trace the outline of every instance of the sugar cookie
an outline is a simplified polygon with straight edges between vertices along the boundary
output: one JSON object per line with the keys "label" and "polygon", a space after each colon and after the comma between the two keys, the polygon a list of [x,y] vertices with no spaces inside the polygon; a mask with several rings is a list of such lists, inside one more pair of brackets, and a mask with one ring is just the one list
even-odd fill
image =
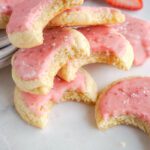
{"label": "sugar cookie", "polygon": [[82,70],[80,70],[77,74],[76,79],[70,82],[70,83],[63,80],[57,77],[56,76],[55,81],[53,89],[46,95],[36,95],[23,92],[17,88],[16,88],[14,96],[14,101],[15,107],[20,116],[27,122],[32,125],[41,128],[47,125],[48,120],[48,116],[52,105],[61,101],[66,101],[73,100],[86,102],[91,103],[95,103],[97,98],[97,87],[95,82],[92,78],[86,71]]}
{"label": "sugar cookie", "polygon": [[132,66],[132,64],[134,57],[133,51],[132,47],[126,38],[121,35],[121,34],[117,32],[113,29],[108,27],[100,26],[95,26],[91,27],[79,28],[78,31],[79,31],[84,34],[84,35],[88,40],[90,44],[91,48],[91,54],[90,56],[86,56],[81,58],[70,61],[61,69],[58,75],[62,78],[66,80],[66,81],[70,81],[74,79],[76,74],[76,73],[81,66],[92,63],[97,63],[95,62],[102,63],[106,63],[115,66],[120,69],[127,70]]}
{"label": "sugar cookie", "polygon": [[[57,16],[48,23],[47,27],[58,26],[83,26],[96,25],[113,24],[121,23],[125,21],[125,16],[118,10],[113,8],[101,7],[87,7],[84,6],[80,7],[75,7],[67,10],[63,12]],[[4,9],[2,12],[0,10],[0,24],[0,28],[5,28],[11,14],[9,12],[9,15],[5,16],[4,13]],[[1,25],[2,23],[3,25],[2,27]],[[1,16],[2,15],[3,13],[3,16]],[[6,13],[6,10],[5,11]]]}
{"label": "sugar cookie", "polygon": [[62,12],[66,9],[79,5],[83,3],[83,0],[43,0],[45,1],[39,0],[33,0],[27,1],[25,0],[20,3],[19,3],[14,7],[7,26],[7,32],[10,42],[15,46],[21,48],[30,48],[36,46],[37,46],[43,43],[43,30],[50,20],[54,18],[57,15]]}
{"label": "sugar cookie", "polygon": [[48,25],[49,27],[54,26],[86,26],[95,25],[114,24],[121,23],[125,21],[125,16],[118,10],[113,8],[101,7],[87,7],[83,6],[81,7],[75,7],[65,11],[57,16],[51,21],[50,21]]}
{"label": "sugar cookie", "polygon": [[44,43],[40,46],[28,49],[22,49],[17,52],[13,57],[12,62],[12,75],[15,82],[18,87],[22,90],[28,92],[40,94],[49,92],[49,91],[53,86],[53,80],[60,68],[68,62],[69,60],[84,56],[89,56],[90,54],[90,48],[89,43],[85,37],[79,32],[76,30],[69,28],[52,28],[54,29],[45,30],[44,35]]}
{"label": "sugar cookie", "polygon": [[145,21],[141,19],[136,18],[128,15],[126,15],[126,21],[123,23],[119,25],[115,25],[114,28],[115,29],[120,33],[124,35],[131,44],[133,48],[134,52],[134,56],[135,56],[134,60],[134,64],[135,66],[142,65],[150,56],[150,23],[149,21]]}
{"label": "sugar cookie", "polygon": [[150,134],[150,77],[133,77],[131,78],[123,79],[112,84],[102,91],[99,96],[96,106],[96,121],[99,128],[103,130],[116,125],[123,124],[132,125],[136,127],[138,127],[145,132],[149,134]]}

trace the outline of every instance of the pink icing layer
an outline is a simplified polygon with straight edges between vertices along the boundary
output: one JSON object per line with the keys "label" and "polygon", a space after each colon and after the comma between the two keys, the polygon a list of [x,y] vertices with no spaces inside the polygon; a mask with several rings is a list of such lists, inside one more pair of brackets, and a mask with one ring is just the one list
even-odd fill
{"label": "pink icing layer", "polygon": [[36,95],[23,92],[21,93],[24,101],[27,105],[31,111],[38,115],[42,115],[46,110],[46,112],[50,110],[46,109],[42,109],[40,108],[45,106],[44,105],[48,103],[50,100],[54,102],[59,102],[63,95],[65,91],[71,91],[84,92],[85,90],[86,85],[85,80],[85,75],[82,73],[78,73],[75,79],[76,80],[70,81],[72,82],[67,82],[57,77],[56,77],[54,82],[54,86],[49,93],[50,94],[44,95]]}
{"label": "pink icing layer", "polygon": [[134,63],[134,65],[139,65],[143,64],[145,60],[149,57],[150,57],[150,22],[146,21],[126,15],[126,21],[123,23],[119,25],[114,26],[114,27],[117,31],[121,33],[129,40],[133,47],[135,56]]}
{"label": "pink icing layer", "polygon": [[65,48],[69,47],[72,40],[70,29],[66,28],[55,28],[53,29],[45,30],[44,33],[44,43],[40,46],[28,49],[22,49],[17,52],[14,56],[13,62],[12,65],[17,75],[24,80],[28,80],[37,79],[46,74],[50,70],[49,65],[53,62],[53,58],[56,53],[63,47]]}
{"label": "pink icing layer", "polygon": [[52,3],[53,3],[53,0],[23,0],[21,3],[17,4],[17,5],[13,11],[8,24],[7,27],[7,33],[17,32],[22,31],[24,31],[32,26],[32,25],[41,14],[46,7]]}
{"label": "pink icing layer", "polygon": [[95,53],[101,52],[105,52],[109,54],[110,52],[116,55],[117,56],[123,56],[126,51],[126,48],[127,40],[118,33],[113,29],[108,27],[100,26],[93,26],[89,27],[79,28],[78,30],[84,34],[84,35],[88,40],[90,44],[92,52]]}
{"label": "pink icing layer", "polygon": [[101,98],[101,100],[99,104],[99,109],[100,113],[105,120],[109,119],[111,117],[117,117],[123,115],[132,115],[138,118],[148,122],[150,123],[150,77],[137,77],[135,78],[127,79],[119,82],[111,87]]}

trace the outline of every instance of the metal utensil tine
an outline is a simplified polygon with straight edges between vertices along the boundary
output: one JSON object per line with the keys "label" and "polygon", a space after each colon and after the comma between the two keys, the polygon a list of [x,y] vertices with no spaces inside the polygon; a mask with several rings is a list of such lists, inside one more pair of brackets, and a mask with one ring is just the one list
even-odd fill
{"label": "metal utensil tine", "polygon": [[12,45],[8,46],[0,50],[0,59],[4,58],[5,57],[13,52],[17,50],[17,48]]}

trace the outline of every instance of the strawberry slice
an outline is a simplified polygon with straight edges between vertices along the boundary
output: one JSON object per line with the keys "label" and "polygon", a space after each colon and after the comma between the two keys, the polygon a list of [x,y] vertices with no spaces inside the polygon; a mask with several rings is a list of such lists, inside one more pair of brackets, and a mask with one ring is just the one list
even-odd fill
{"label": "strawberry slice", "polygon": [[107,2],[108,3],[115,7],[124,8],[122,9],[136,10],[141,9],[143,6],[143,1],[141,0],[106,0]]}

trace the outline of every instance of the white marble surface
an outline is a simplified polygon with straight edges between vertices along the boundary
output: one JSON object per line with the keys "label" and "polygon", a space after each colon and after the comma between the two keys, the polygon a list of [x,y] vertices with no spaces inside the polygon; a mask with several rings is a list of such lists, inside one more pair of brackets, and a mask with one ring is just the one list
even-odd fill
{"label": "white marble surface", "polygon": [[[114,150],[150,150],[150,144],[148,136],[138,129],[132,128],[133,127],[121,126],[115,127],[105,132],[100,132],[96,127],[94,116],[94,107],[79,103],[71,102],[63,103],[58,105],[53,108],[50,115],[48,127],[43,130],[37,129],[28,125],[23,121],[19,117],[14,110],[12,101],[13,99],[13,92],[14,86],[13,82],[11,78],[11,68],[0,69],[0,150],[67,150],[65,149],[74,150]],[[127,72],[120,71],[112,67],[105,65],[101,65],[97,64],[88,66],[86,68],[93,76],[97,82],[100,89],[107,85],[109,83],[119,78],[129,76],[136,75],[150,75],[150,59],[141,67],[134,68]],[[132,12],[132,14],[146,19],[150,20],[150,1],[144,0],[145,4],[144,9],[138,12]],[[97,5],[101,2],[99,0],[95,1],[95,3],[87,0],[91,5]]]}

